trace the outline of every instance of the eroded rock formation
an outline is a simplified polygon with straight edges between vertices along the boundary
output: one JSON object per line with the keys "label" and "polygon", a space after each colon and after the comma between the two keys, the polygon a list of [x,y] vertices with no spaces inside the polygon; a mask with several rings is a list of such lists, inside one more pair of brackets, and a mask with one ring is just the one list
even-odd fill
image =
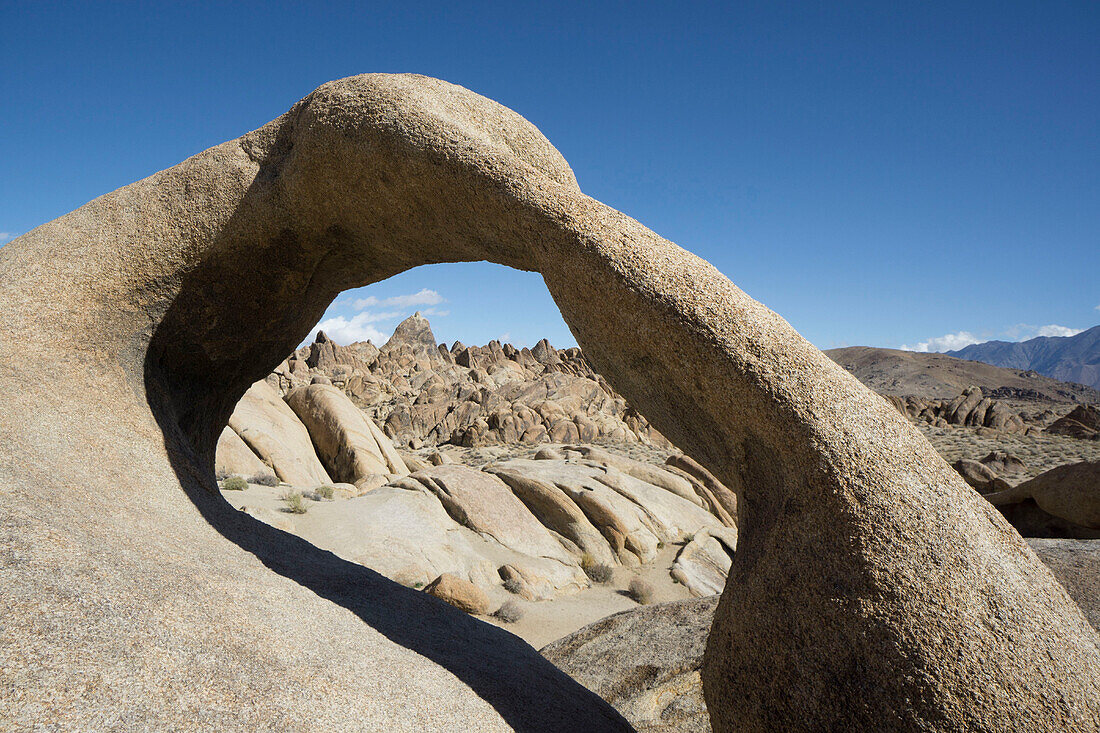
{"label": "eroded rock formation", "polygon": [[[229,509],[214,490],[213,449],[236,401],[302,340],[336,294],[429,262],[484,260],[540,272],[591,364],[670,439],[738,494],[739,548],[712,627],[701,675],[714,729],[1082,730],[1100,728],[1100,649],[1084,616],[1016,532],[944,462],[906,420],[710,265],[581,192],[566,162],[535,128],[508,109],[446,82],[413,75],[365,75],[325,84],[270,124],[86,205],[0,248],[0,494],[3,498],[1,603],[8,611],[0,657],[5,686],[21,694],[0,699],[7,720],[41,716],[93,728],[108,720],[125,727],[213,726],[252,729],[303,720],[325,728],[440,729],[460,719],[468,729],[624,730],[622,717],[514,638]],[[45,369],[54,377],[48,387],[34,377]]]}

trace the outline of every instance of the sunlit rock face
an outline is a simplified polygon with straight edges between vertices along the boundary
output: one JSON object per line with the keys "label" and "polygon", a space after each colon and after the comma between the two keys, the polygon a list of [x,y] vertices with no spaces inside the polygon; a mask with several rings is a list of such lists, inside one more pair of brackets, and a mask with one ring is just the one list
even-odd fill
{"label": "sunlit rock face", "polygon": [[0,655],[4,687],[20,693],[0,699],[2,720],[63,720],[81,728],[238,728],[402,729],[555,730],[627,729],[622,717],[515,638],[230,509],[213,490],[213,449],[236,401],[298,345],[338,292],[432,262],[483,260],[540,272],[590,363],[661,432],[738,493],[739,546],[711,631],[701,676],[714,729],[1089,730],[1100,727],[1100,649],[1083,615],[1019,536],[944,463],[906,420],[703,261],[580,191],[566,162],[536,129],[512,111],[449,83],[414,75],[366,75],[325,84],[273,123],[100,198],[0,248],[0,490],[1,604],[7,610]]}

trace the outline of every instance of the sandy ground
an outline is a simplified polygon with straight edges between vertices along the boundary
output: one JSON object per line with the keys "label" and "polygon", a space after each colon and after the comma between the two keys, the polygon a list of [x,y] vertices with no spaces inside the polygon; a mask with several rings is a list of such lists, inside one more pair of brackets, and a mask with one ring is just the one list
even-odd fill
{"label": "sandy ground", "polygon": [[[652,602],[656,603],[692,597],[686,588],[672,580],[669,569],[683,544],[671,544],[660,549],[653,562],[637,568],[616,567],[610,581],[573,594],[562,594],[551,600],[528,601],[510,593],[501,586],[489,590],[495,609],[510,600],[520,608],[521,618],[516,622],[508,623],[491,616],[479,617],[487,622],[509,630],[537,648],[609,615],[638,607],[639,603],[630,597],[628,589],[633,579],[640,578],[653,588]],[[317,521],[307,509],[318,504],[321,497],[311,498],[311,492],[304,492],[307,514],[292,514],[286,511],[286,505],[281,496],[299,489],[284,484],[272,487],[251,484],[245,491],[222,491],[223,497],[238,510],[245,506],[259,519],[291,533],[318,529],[312,526]],[[340,547],[326,547],[339,555]]]}
{"label": "sandy ground", "polygon": [[1100,441],[1084,440],[1069,437],[1043,433],[1026,436],[990,432],[980,435],[976,429],[965,427],[936,428],[923,423],[916,425],[941,455],[950,463],[963,458],[980,460],[996,449],[1018,456],[1028,466],[1022,474],[1004,477],[1012,484],[1038,475],[1057,466],[1085,461],[1100,461]]}

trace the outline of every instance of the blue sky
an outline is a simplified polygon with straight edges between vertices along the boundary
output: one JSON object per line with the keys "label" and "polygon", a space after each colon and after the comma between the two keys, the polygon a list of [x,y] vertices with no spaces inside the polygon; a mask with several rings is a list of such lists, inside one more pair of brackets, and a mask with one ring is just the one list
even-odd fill
{"label": "blue sky", "polygon": [[[326,80],[371,71],[410,71],[441,77],[496,99],[537,124],[572,164],[582,189],[712,262],[742,288],[780,313],[820,348],[859,344],[955,349],[967,341],[1070,332],[1100,323],[1100,3],[539,3],[355,4],[55,3],[0,3],[0,241],[6,241],[95,197],[267,122]],[[574,343],[538,276],[484,264],[425,267],[339,298],[326,316],[336,336],[388,334],[402,315],[426,310],[440,340]]]}

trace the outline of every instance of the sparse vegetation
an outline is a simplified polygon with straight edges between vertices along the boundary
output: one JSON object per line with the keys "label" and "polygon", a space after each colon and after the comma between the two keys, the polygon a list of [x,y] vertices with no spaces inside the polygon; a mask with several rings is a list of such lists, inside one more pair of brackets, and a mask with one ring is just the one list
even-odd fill
{"label": "sparse vegetation", "polygon": [[521,593],[523,587],[521,581],[516,578],[511,578],[503,582],[503,586],[509,593],[516,594]]}
{"label": "sparse vegetation", "polygon": [[300,492],[288,492],[280,498],[286,504],[284,511],[295,514],[305,514],[308,510],[304,498]]}
{"label": "sparse vegetation", "polygon": [[521,620],[524,616],[524,612],[521,606],[513,600],[508,600],[492,615],[505,623],[515,623]]}
{"label": "sparse vegetation", "polygon": [[216,481],[221,482],[228,478],[232,475],[227,471],[223,469],[215,471],[215,477]]}
{"label": "sparse vegetation", "polygon": [[317,488],[315,492],[321,499],[328,500],[332,500],[334,496],[335,487],[330,485],[325,485]]}
{"label": "sparse vegetation", "polygon": [[243,477],[236,475],[232,475],[223,480],[221,486],[222,490],[231,491],[242,491],[248,489],[248,482]]}
{"label": "sparse vegetation", "polygon": [[587,552],[584,552],[582,555],[580,564],[581,568],[587,572],[591,568],[597,564],[594,556]]}
{"label": "sparse vegetation", "polygon": [[268,471],[259,472],[251,476],[248,480],[249,483],[271,487],[277,486],[279,484],[279,480],[275,474]]}
{"label": "sparse vegetation", "polygon": [[613,569],[610,565],[604,564],[596,564],[584,570],[592,581],[598,583],[607,583],[612,579],[613,573]]}
{"label": "sparse vegetation", "polygon": [[631,582],[628,589],[629,596],[642,605],[648,605],[653,601],[654,595],[654,588],[648,582],[636,577]]}

